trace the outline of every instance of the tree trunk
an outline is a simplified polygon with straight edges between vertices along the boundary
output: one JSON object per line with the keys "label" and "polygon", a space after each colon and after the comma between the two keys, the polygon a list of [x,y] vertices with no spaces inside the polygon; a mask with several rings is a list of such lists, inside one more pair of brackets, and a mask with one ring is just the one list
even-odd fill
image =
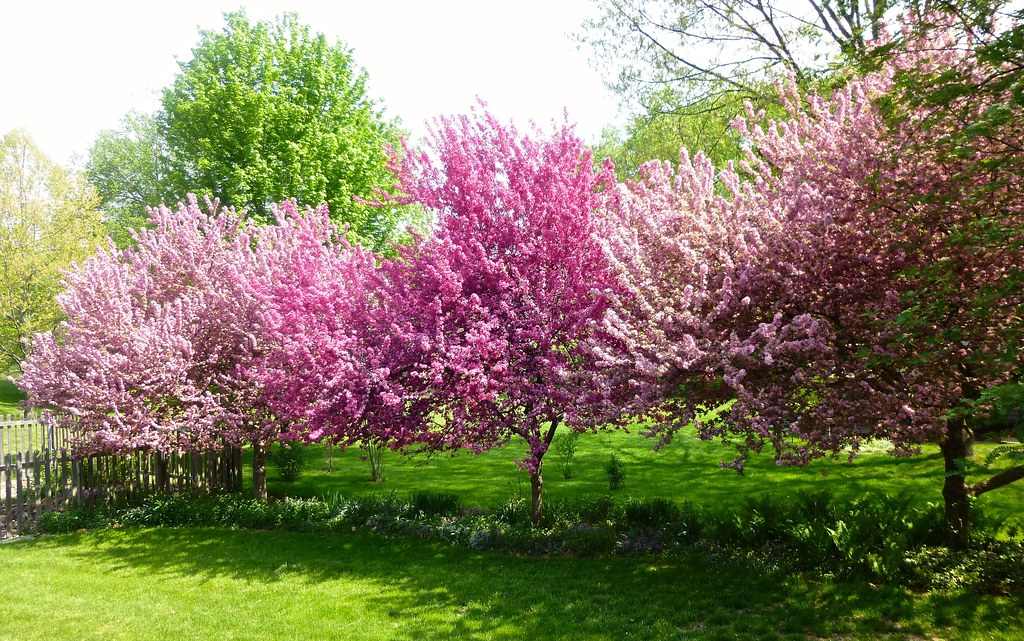
{"label": "tree trunk", "polygon": [[157,452],[156,457],[155,485],[158,492],[170,492],[169,464],[168,456],[162,452]]}
{"label": "tree trunk", "polygon": [[540,525],[543,513],[543,490],[542,467],[542,459],[536,462],[536,468],[531,474],[531,522],[535,527]]}
{"label": "tree trunk", "polygon": [[540,525],[543,514],[543,482],[542,473],[543,457],[551,443],[558,427],[560,423],[560,416],[551,420],[547,430],[542,433],[542,441],[545,446],[544,450],[539,453],[536,458],[536,465],[534,470],[531,474],[531,521],[534,527]]}
{"label": "tree trunk", "polygon": [[256,440],[253,444],[253,489],[255,498],[261,500],[267,500],[266,469],[266,449],[264,444]]}
{"label": "tree trunk", "polygon": [[945,480],[942,492],[945,504],[945,515],[947,526],[947,546],[953,549],[966,549],[970,542],[970,520],[971,494],[966,481],[966,461],[973,445],[973,438],[964,418],[955,418],[948,422],[946,440],[939,446],[943,455],[945,468]]}

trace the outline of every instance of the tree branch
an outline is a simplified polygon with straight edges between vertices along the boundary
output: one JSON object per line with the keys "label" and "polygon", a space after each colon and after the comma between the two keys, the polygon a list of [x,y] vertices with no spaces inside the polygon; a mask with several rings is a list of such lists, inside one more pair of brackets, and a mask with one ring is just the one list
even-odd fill
{"label": "tree branch", "polygon": [[974,484],[969,489],[972,494],[976,497],[1024,478],[1024,464],[1010,469],[995,475],[987,479]]}

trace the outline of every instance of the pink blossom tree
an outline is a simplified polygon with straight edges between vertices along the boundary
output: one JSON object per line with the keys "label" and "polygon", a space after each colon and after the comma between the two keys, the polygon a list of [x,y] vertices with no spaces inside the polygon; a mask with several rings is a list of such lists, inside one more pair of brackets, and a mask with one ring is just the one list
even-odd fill
{"label": "pink blossom tree", "polygon": [[56,331],[34,336],[34,355],[25,364],[21,384],[32,406],[53,409],[52,421],[72,421],[83,434],[80,453],[199,451],[249,443],[254,448],[254,482],[256,496],[266,496],[264,454],[279,431],[264,405],[261,385],[246,370],[264,351],[262,314],[249,284],[262,268],[252,238],[244,226],[244,218],[227,209],[202,211],[193,197],[176,211],[163,207],[151,211],[152,228],[135,232],[136,247],[120,250],[112,245],[66,274],[66,290],[57,300],[67,317]]}
{"label": "pink blossom tree", "polygon": [[597,427],[618,405],[600,382],[616,340],[603,334],[600,320],[619,287],[596,237],[605,190],[615,184],[611,164],[595,168],[591,155],[567,125],[548,136],[523,134],[486,113],[469,116],[441,120],[433,134],[430,151],[410,152],[395,167],[406,202],[418,203],[436,216],[436,231],[405,255],[409,285],[423,331],[416,337],[426,347],[425,382],[438,418],[422,436],[426,448],[485,450],[519,437],[528,449],[519,464],[530,473],[533,522],[541,520],[543,488],[542,465],[544,456],[559,426],[579,431]]}
{"label": "pink blossom tree", "polygon": [[288,438],[363,446],[371,458],[372,480],[379,480],[374,456],[383,446],[397,449],[423,440],[424,429],[436,412],[426,392],[425,371],[431,344],[429,300],[410,286],[413,282],[408,261],[387,259],[348,243],[334,228],[324,207],[301,216],[291,202],[276,210],[277,225],[260,229],[258,245],[264,266],[252,287],[262,309],[267,350],[249,371],[261,382],[265,403],[288,428]]}
{"label": "pink blossom tree", "polygon": [[[979,171],[988,153],[1013,154],[1007,143],[992,139],[956,153],[942,152],[944,141],[963,123],[941,118],[924,127],[924,110],[887,118],[880,104],[900,100],[893,79],[908,71],[933,76],[968,66],[981,74],[993,72],[959,47],[951,29],[939,29],[914,37],[877,72],[855,79],[828,99],[800,93],[793,85],[784,85],[780,94],[789,119],[765,123],[762,115],[751,113],[734,123],[751,147],[739,170],[729,167],[716,174],[704,158],[684,159],[675,172],[663,165],[648,165],[641,180],[620,192],[619,226],[606,245],[640,303],[613,310],[606,323],[628,339],[637,376],[649,382],[651,393],[637,398],[633,411],[658,406],[665,414],[658,430],[666,441],[678,428],[695,422],[702,438],[718,437],[739,447],[738,470],[747,454],[770,446],[780,464],[801,464],[819,456],[855,451],[866,438],[890,439],[895,454],[912,454],[924,443],[939,443],[947,467],[943,493],[953,546],[969,541],[969,499],[1024,476],[1019,466],[968,486],[964,469],[977,421],[992,408],[994,395],[1020,382],[1021,289],[1007,286],[1004,279],[1019,271],[1024,251],[1015,237],[1024,222],[1020,176]],[[992,104],[979,100],[970,107],[978,115]]]}

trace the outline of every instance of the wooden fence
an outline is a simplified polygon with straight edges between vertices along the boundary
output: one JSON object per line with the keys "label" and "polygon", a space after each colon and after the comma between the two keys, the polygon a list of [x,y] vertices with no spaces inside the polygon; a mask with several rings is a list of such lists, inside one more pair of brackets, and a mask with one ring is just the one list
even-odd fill
{"label": "wooden fence", "polygon": [[64,509],[69,506],[90,506],[102,501],[126,499],[152,492],[201,492],[241,490],[241,457],[238,448],[227,448],[221,452],[160,454],[151,452],[136,452],[124,455],[98,455],[80,458],[73,455],[76,432],[72,429],[54,427],[35,417],[0,416],[0,539],[16,536],[31,529],[44,511]]}

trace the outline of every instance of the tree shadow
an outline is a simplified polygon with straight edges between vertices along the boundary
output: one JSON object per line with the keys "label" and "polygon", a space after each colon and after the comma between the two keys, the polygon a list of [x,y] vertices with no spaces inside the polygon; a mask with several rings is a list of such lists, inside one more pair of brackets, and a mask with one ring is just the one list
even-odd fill
{"label": "tree shadow", "polygon": [[212,529],[159,528],[142,530],[108,530],[19,542],[4,550],[15,553],[18,549],[51,551],[109,569],[112,578],[125,573],[146,573],[159,579],[185,577],[200,582],[227,579],[265,586],[269,591],[300,584],[292,598],[309,598],[304,589],[330,599],[330,584],[360,583],[364,610],[375,614],[388,639],[448,638],[505,640],[522,639],[637,639],[734,638],[748,639],[867,638],[945,638],[953,630],[972,631],[968,638],[988,638],[994,632],[1024,624],[1021,598],[1000,599],[971,596],[914,595],[902,589],[814,581],[765,569],[765,565],[692,556],[683,559],[641,558],[525,558],[490,552],[480,552],[413,539],[394,539],[362,534],[323,534]]}

